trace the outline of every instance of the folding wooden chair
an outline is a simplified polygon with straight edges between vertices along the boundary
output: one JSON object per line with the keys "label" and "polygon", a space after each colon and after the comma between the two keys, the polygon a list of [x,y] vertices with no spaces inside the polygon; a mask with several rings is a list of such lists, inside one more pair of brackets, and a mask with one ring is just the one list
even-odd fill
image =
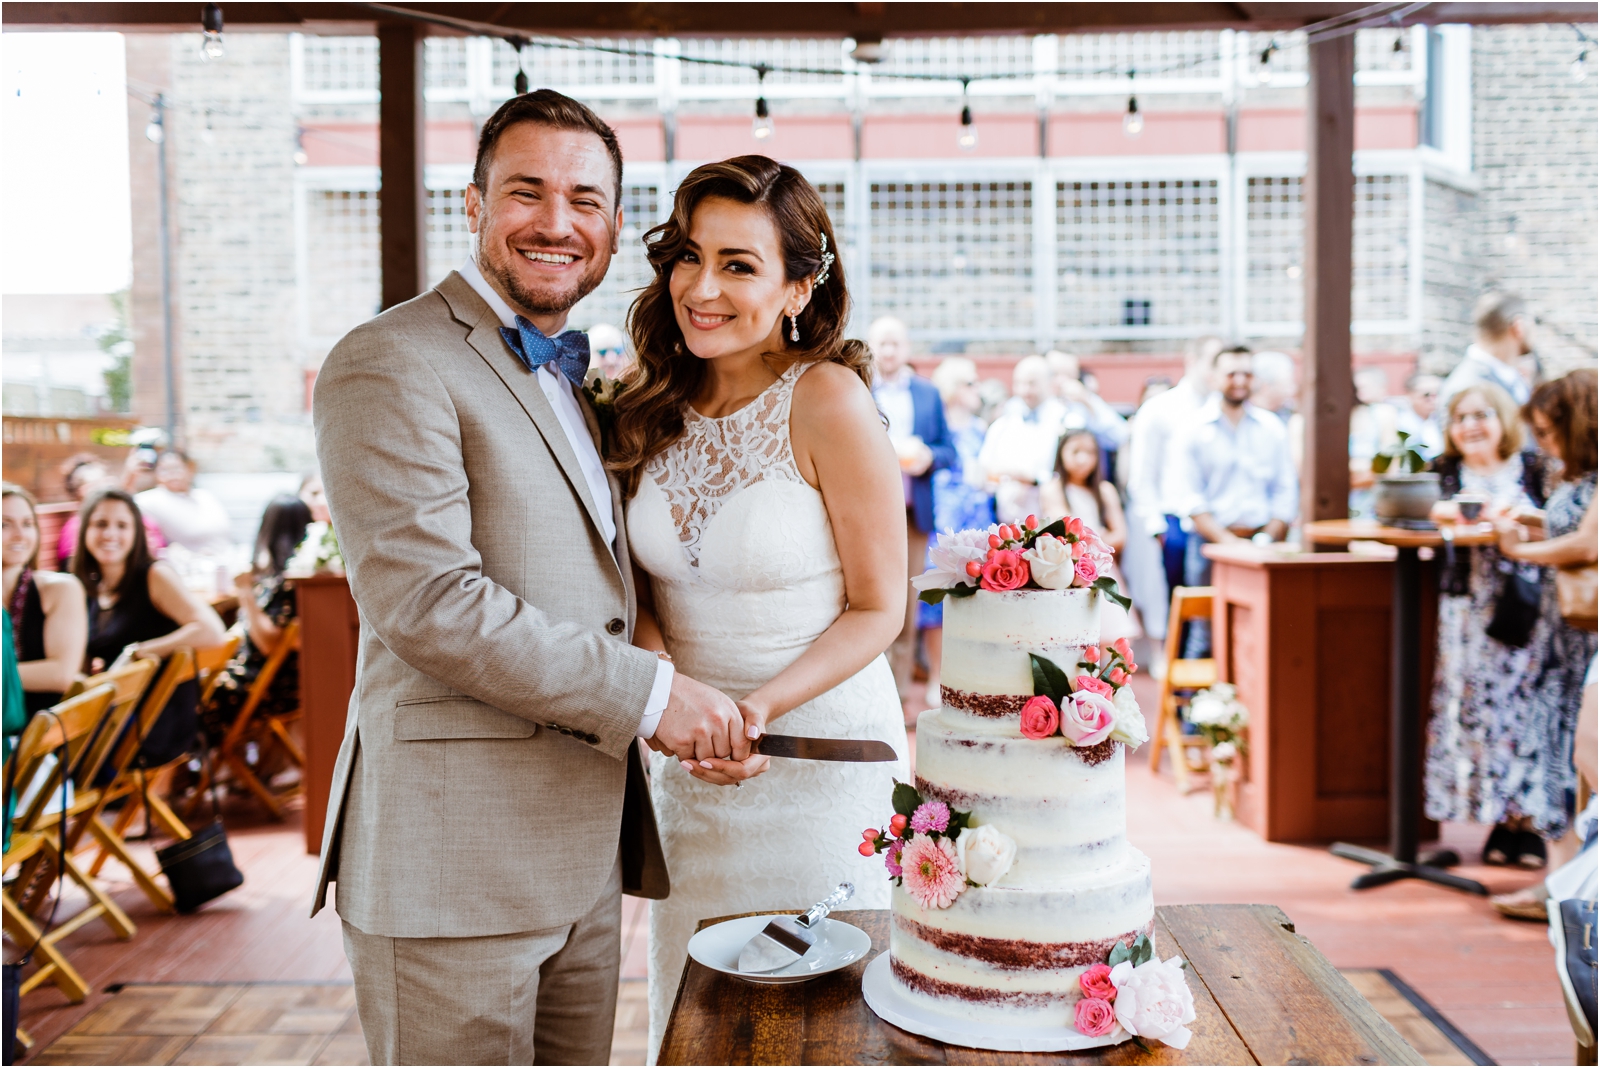
{"label": "folding wooden chair", "polygon": [[[100,793],[99,802],[83,826],[93,837],[99,849],[87,872],[97,877],[108,858],[114,856],[128,869],[136,884],[158,910],[171,913],[175,907],[170,892],[133,857],[124,837],[141,811],[148,807],[151,822],[159,824],[166,833],[180,840],[191,836],[190,830],[161,797],[162,789],[172,770],[188,756],[180,757],[154,770],[134,766],[143,738],[148,735],[179,685],[195,678],[195,653],[182,647],[169,656],[139,705],[136,728],[123,735],[110,759],[115,778]],[[124,804],[108,825],[104,808],[111,802],[120,799]],[[145,661],[149,671],[155,671],[155,662]]]}
{"label": "folding wooden chair", "polygon": [[[1166,673],[1162,683],[1160,713],[1150,757],[1151,770],[1157,772],[1163,750],[1169,751],[1176,782],[1181,792],[1187,793],[1191,789],[1189,776],[1209,767],[1209,749],[1203,737],[1184,735],[1179,713],[1180,705],[1187,703],[1189,693],[1210,687],[1218,681],[1216,662],[1213,658],[1181,659],[1183,622],[1212,618],[1214,587],[1175,587],[1172,593],[1165,647]],[[1192,762],[1191,754],[1198,754],[1199,764]]]}
{"label": "folding wooden chair", "polygon": [[[258,776],[247,757],[247,745],[252,742],[257,743],[258,755],[273,745],[281,745],[295,766],[304,769],[305,759],[303,749],[287,728],[302,716],[298,704],[289,712],[270,714],[260,708],[287,657],[300,648],[300,622],[297,617],[286,624],[279,642],[258,673],[237,716],[216,750],[216,759],[226,767],[232,780],[240,782],[268,808],[274,819],[283,819],[283,801],[301,790],[300,783],[281,793],[274,793]],[[209,777],[205,776],[193,796],[197,801],[209,783]]]}
{"label": "folding wooden chair", "polygon": [[[91,762],[77,758],[92,753],[97,729],[109,729],[119,725],[112,722],[117,687],[106,684],[64,700],[46,713],[36,714],[20,736],[15,754],[15,782],[19,797],[36,780],[40,785],[24,811],[15,814],[10,845],[3,857],[3,870],[22,869],[3,889],[4,929],[20,948],[34,946],[38,967],[19,987],[24,995],[47,980],[54,982],[72,1003],[83,1001],[89,987],[56,946],[59,941],[88,922],[103,917],[122,940],[130,938],[136,929],[123,912],[73,862],[70,851],[75,802],[65,813],[46,811],[61,798],[62,784],[75,768]],[[89,894],[90,906],[62,925],[42,934],[28,908],[29,892],[43,887],[42,900],[58,872],[64,872]],[[43,768],[48,755],[64,750],[66,756],[47,771]]]}

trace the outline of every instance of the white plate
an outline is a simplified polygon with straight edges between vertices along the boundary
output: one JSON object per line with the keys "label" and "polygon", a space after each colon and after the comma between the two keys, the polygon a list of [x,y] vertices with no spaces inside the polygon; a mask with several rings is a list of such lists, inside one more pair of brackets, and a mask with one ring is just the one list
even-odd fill
{"label": "white plate", "polygon": [[1133,1037],[1119,1025],[1108,1036],[1088,1037],[1070,1026],[1050,1027],[984,1024],[933,1010],[915,1000],[892,974],[888,952],[884,952],[867,966],[863,975],[862,992],[869,1007],[884,1021],[903,1030],[948,1044],[970,1048],[1014,1052],[1054,1052],[1080,1050],[1116,1044]]}
{"label": "white plate", "polygon": [[771,914],[733,919],[701,930],[689,940],[688,949],[689,956],[707,968],[753,983],[774,985],[801,982],[842,969],[865,957],[871,948],[871,937],[857,927],[831,918],[823,920],[817,944],[794,964],[774,972],[754,974],[739,972],[737,964],[742,948],[772,920],[782,917],[792,918],[794,914]]}

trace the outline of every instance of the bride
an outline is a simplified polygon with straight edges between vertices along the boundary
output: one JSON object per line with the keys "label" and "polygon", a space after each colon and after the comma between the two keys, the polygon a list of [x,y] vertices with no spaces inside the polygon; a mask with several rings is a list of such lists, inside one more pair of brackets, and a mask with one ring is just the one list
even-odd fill
{"label": "bride", "polygon": [[646,236],[654,279],[632,306],[630,325],[639,367],[617,401],[609,464],[623,483],[632,558],[643,570],[635,643],[670,655],[680,669],[736,698],[749,727],[781,734],[882,740],[894,747],[898,762],[860,764],[768,759],[681,761],[659,752],[651,757],[652,794],[672,884],[670,898],[652,904],[649,954],[651,1063],[655,1062],[695,926],[703,918],[743,912],[805,908],[848,880],[857,886],[852,908],[887,908],[890,888],[880,860],[858,854],[862,830],[888,813],[893,777],[905,778],[907,742],[896,687],[882,653],[899,633],[906,597],[903,487],[896,457],[867,386],[869,356],[862,342],[843,339],[850,304],[829,218],[817,191],[798,171],[759,155],[697,167],[677,188],[671,217]]}

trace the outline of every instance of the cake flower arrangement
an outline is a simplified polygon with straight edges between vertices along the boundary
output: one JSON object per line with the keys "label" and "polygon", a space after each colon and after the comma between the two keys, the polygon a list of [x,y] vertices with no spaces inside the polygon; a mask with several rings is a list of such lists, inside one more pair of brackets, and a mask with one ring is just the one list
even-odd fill
{"label": "cake flower arrangement", "polygon": [[1188,987],[1184,970],[1188,966],[1181,958],[1159,959],[1148,936],[1141,933],[1131,944],[1117,942],[1106,962],[1092,965],[1079,976],[1080,997],[1075,1006],[1073,1028],[1090,1038],[1111,1035],[1119,1028],[1148,1049],[1146,1040],[1155,1040],[1182,1050],[1193,1036],[1187,1025],[1196,1019],[1193,994]]}
{"label": "cake flower arrangement", "polygon": [[923,574],[912,579],[922,601],[936,605],[946,596],[959,598],[975,595],[980,589],[995,592],[1037,589],[1093,588],[1128,609],[1132,601],[1120,593],[1110,573],[1113,560],[1112,551],[1094,530],[1073,516],[1057,520],[1041,528],[1038,519],[1030,514],[1021,525],[997,524],[985,528],[939,534],[928,555],[932,566]]}
{"label": "cake flower arrangement", "polygon": [[886,829],[866,828],[859,851],[866,858],[884,852],[886,869],[895,883],[903,886],[922,908],[949,908],[969,886],[987,886],[1008,873],[1016,855],[1016,841],[989,825],[972,826],[970,812],[955,811],[942,801],[927,799],[912,785],[897,781],[893,793],[894,813]]}

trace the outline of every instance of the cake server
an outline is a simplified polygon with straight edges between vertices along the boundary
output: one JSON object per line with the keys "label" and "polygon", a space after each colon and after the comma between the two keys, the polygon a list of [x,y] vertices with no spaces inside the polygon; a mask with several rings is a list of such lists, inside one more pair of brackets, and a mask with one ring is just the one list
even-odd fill
{"label": "cake server", "polygon": [[799,916],[774,918],[742,948],[738,961],[738,971],[750,973],[772,972],[798,962],[816,943],[820,936],[820,925],[829,912],[849,899],[855,890],[852,883],[841,883],[834,892]]}
{"label": "cake server", "polygon": [[752,743],[751,752],[773,757],[850,762],[889,762],[897,759],[895,752],[887,743],[875,740],[860,740],[817,738],[765,734]]}

